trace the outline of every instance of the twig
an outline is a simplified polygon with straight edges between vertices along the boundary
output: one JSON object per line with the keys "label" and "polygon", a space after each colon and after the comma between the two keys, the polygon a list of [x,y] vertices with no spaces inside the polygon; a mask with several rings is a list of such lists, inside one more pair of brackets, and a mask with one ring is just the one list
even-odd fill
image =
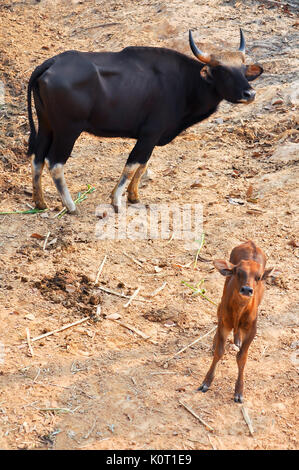
{"label": "twig", "polygon": [[155,296],[165,288],[167,284],[167,282],[164,282],[163,285],[158,288],[151,294],[149,295],[152,297],[154,297]]}
{"label": "twig", "polygon": [[35,355],[34,354],[31,344],[30,335],[30,331],[28,327],[26,329],[27,342],[29,350],[31,356]]}
{"label": "twig", "polygon": [[282,3],[275,0],[262,0],[265,1],[268,3],[282,7],[289,6],[293,8],[298,9],[298,5],[288,2],[284,2]]}
{"label": "twig", "polygon": [[[82,193],[79,193],[77,198],[74,202],[75,205],[79,204],[84,201],[87,197],[87,194],[89,194],[95,191],[95,188],[88,184],[87,186],[87,190],[81,194]],[[67,212],[67,208],[65,206],[58,214],[54,215],[53,219],[54,218],[60,218]]]}
{"label": "twig", "polygon": [[245,421],[249,429],[250,435],[253,436],[254,432],[252,424],[247,408],[243,405],[242,404],[241,410]]}
{"label": "twig", "polygon": [[[31,339],[31,343],[44,338],[48,336],[52,335],[56,333],[72,327],[82,323],[88,320],[90,320],[90,317],[86,317],[82,319],[72,323],[66,325],[62,327],[46,333],[36,337],[32,338]],[[20,345],[18,345],[18,348],[20,348],[24,347],[27,343],[25,342]]]}
{"label": "twig", "polygon": [[88,439],[91,434],[93,431],[95,427],[97,421],[97,417],[96,417],[93,424],[91,428],[85,436],[83,436],[84,439]]}
{"label": "twig", "polygon": [[67,408],[60,408],[56,407],[58,408],[39,408],[38,411],[44,412],[65,413],[69,413],[73,414],[78,408],[77,406],[74,410],[71,410]]}
{"label": "twig", "polygon": [[217,450],[217,448],[213,443],[211,439],[209,434],[208,433],[208,438],[213,449],[213,450]]}
{"label": "twig", "polygon": [[190,261],[190,262],[184,265],[177,263],[172,265],[175,267],[183,268],[188,267],[190,267],[192,263],[192,261]]}
{"label": "twig", "polygon": [[123,254],[128,258],[131,260],[140,267],[142,268],[144,267],[143,264],[128,254],[124,251],[123,250]]}
{"label": "twig", "polygon": [[162,371],[158,372],[151,372],[150,375],[161,375],[172,374],[176,374],[176,372],[172,371]]}
{"label": "twig", "polygon": [[97,285],[99,278],[101,274],[102,270],[107,258],[107,256],[106,254],[100,266],[96,276],[95,283],[93,284]]}
{"label": "twig", "polygon": [[40,374],[41,369],[39,368],[38,367],[38,371],[34,379],[33,378],[33,382],[36,382],[37,379]]}
{"label": "twig", "polygon": [[[109,320],[113,321],[118,324],[125,328],[130,330],[132,331],[143,338],[143,339],[148,340],[150,339],[150,336],[147,335],[140,330],[132,326],[122,322],[118,320],[109,319],[108,317]],[[155,341],[151,340],[150,340],[153,344],[157,344]]]}
{"label": "twig", "polygon": [[51,232],[48,232],[45,239],[43,246],[43,250],[45,251],[48,240]]}
{"label": "twig", "polygon": [[270,345],[266,345],[263,350],[260,356],[260,361],[261,359],[264,355],[266,351],[269,346]]}
{"label": "twig", "polygon": [[202,233],[199,247],[197,251],[194,265],[194,269],[196,268],[197,264],[198,257],[201,250],[203,246],[205,238],[205,234],[203,233]]}
{"label": "twig", "polygon": [[217,329],[217,326],[216,326],[213,328],[208,332],[183,348],[177,352],[172,356],[165,361],[163,362],[167,362],[187,349],[198,342],[203,339],[209,335]]}
{"label": "twig", "polygon": [[63,209],[59,212],[53,216],[53,219],[58,218],[60,215],[65,213],[67,209],[65,208],[67,207],[63,207]]}
{"label": "twig", "polygon": [[149,339],[150,337],[141,331],[132,326],[116,320],[112,320],[119,324],[125,328],[126,328],[132,331],[140,336],[144,339]]}
{"label": "twig", "polygon": [[190,408],[182,402],[180,400],[179,403],[182,406],[190,413],[196,418],[200,421],[201,425],[202,424],[208,429],[213,432],[215,430],[210,426],[201,418]]}
{"label": "twig", "polygon": [[22,215],[29,214],[33,214],[42,213],[48,211],[48,209],[28,209],[30,210],[18,211],[10,211],[0,212],[0,215],[7,215],[24,214]]}
{"label": "twig", "polygon": [[127,304],[124,304],[124,308],[127,308],[131,303],[137,295],[139,292],[141,288],[140,285],[134,292],[130,298],[129,298],[128,302],[125,303]]}
{"label": "twig", "polygon": [[173,240],[174,236],[174,232],[173,232],[170,238],[166,243],[167,244],[171,242]]}
{"label": "twig", "polygon": [[[120,24],[122,24],[118,22],[114,22],[112,23],[105,23],[97,25],[89,26],[90,27],[85,27],[84,30],[88,30],[92,29],[101,28],[112,26],[115,26]],[[82,31],[80,30],[76,30],[72,32],[74,33],[72,34],[76,33],[80,33]]]}
{"label": "twig", "polygon": [[[107,293],[118,296],[123,298],[130,299],[130,296],[128,296],[124,294],[117,292],[111,290],[103,287],[102,286],[98,286],[98,290],[99,289]],[[151,301],[150,300],[142,299],[137,299],[136,297],[135,301],[151,303]]]}
{"label": "twig", "polygon": [[214,305],[216,305],[217,307],[218,304],[209,298],[204,294],[205,290],[204,289],[200,289],[197,287],[192,286],[185,281],[182,281],[182,284],[186,285],[188,287],[195,292],[191,295],[200,295],[200,296]]}

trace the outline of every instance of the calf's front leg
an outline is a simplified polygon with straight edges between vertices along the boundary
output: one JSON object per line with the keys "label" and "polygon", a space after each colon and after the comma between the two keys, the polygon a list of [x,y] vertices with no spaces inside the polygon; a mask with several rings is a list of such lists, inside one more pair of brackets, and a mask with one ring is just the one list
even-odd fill
{"label": "calf's front leg", "polygon": [[214,378],[216,366],[218,362],[224,354],[225,350],[225,343],[228,336],[231,330],[231,329],[226,328],[223,324],[219,324],[217,329],[216,334],[214,339],[215,347],[213,360],[211,365],[202,384],[198,389],[204,393],[208,390]]}
{"label": "calf's front leg", "polygon": [[238,403],[243,403],[244,375],[244,371],[248,355],[248,350],[250,345],[256,334],[256,321],[252,326],[249,331],[244,334],[244,339],[241,346],[240,350],[237,354],[238,373],[238,377],[236,382],[235,387],[234,401]]}

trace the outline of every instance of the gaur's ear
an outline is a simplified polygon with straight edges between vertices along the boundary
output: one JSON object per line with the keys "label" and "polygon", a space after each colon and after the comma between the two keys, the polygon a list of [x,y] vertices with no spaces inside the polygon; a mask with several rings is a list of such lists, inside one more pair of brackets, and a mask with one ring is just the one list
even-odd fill
{"label": "gaur's ear", "polygon": [[252,64],[247,66],[246,65],[246,70],[245,75],[248,81],[252,81],[254,80],[263,73],[263,69],[260,65],[256,64]]}
{"label": "gaur's ear", "polygon": [[207,65],[206,65],[201,69],[200,74],[203,79],[209,83],[211,83],[213,79],[210,67]]}
{"label": "gaur's ear", "polygon": [[273,268],[269,268],[264,271],[262,278],[262,280],[265,280],[270,276],[274,274],[275,274],[275,267],[271,267]]}
{"label": "gaur's ear", "polygon": [[224,260],[214,260],[213,263],[216,269],[224,276],[229,276],[233,275],[233,271],[235,267],[233,264]]}

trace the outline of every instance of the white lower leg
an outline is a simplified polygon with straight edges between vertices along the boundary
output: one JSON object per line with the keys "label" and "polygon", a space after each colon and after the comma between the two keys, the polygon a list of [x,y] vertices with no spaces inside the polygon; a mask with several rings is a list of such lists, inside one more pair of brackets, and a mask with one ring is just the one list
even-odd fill
{"label": "white lower leg", "polygon": [[121,199],[125,189],[126,182],[132,178],[135,173],[136,170],[139,165],[138,164],[135,164],[131,165],[126,165],[121,177],[118,183],[115,187],[111,195],[112,203],[116,212],[120,209],[121,205]]}
{"label": "white lower leg", "polygon": [[72,213],[76,212],[76,206],[73,201],[70,194],[65,181],[63,168],[64,170],[64,165],[59,163],[53,166],[50,170],[50,172],[56,187],[61,197],[63,205],[67,208],[68,211]]}

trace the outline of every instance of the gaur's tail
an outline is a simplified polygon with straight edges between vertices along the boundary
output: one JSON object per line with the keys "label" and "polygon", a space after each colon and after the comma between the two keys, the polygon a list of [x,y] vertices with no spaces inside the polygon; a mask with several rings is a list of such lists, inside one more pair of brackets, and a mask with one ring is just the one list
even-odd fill
{"label": "gaur's tail", "polygon": [[47,60],[42,64],[35,69],[32,74],[29,80],[27,92],[27,102],[28,116],[30,128],[30,135],[28,144],[28,148],[27,155],[29,156],[35,153],[36,143],[36,131],[32,113],[31,93],[36,81],[40,76],[44,72],[54,63],[54,59],[52,58]]}

